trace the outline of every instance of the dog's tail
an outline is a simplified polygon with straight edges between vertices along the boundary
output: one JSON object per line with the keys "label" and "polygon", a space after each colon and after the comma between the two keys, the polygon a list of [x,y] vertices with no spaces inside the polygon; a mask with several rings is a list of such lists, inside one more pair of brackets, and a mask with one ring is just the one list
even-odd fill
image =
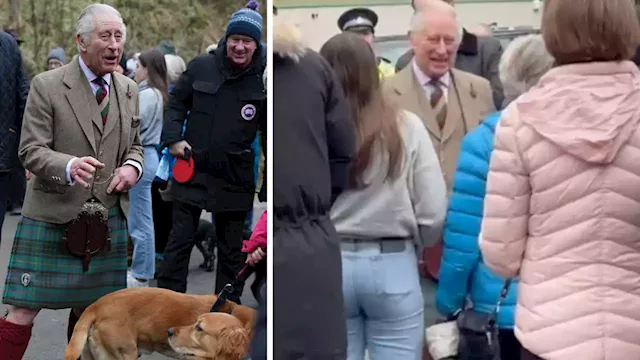
{"label": "dog's tail", "polygon": [[70,341],[65,350],[65,360],[78,360],[80,357],[86,344],[89,334],[89,330],[94,323],[96,317],[94,312],[89,310],[84,312],[76,324]]}

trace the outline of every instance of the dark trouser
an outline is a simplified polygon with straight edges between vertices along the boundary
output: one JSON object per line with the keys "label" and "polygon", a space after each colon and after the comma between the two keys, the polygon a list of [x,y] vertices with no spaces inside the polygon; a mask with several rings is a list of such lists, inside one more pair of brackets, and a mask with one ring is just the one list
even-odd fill
{"label": "dark trouser", "polygon": [[[221,212],[213,214],[216,227],[216,236],[218,240],[217,247],[218,254],[216,270],[216,279],[215,292],[218,294],[227,283],[231,283],[236,279],[237,275],[245,264],[246,256],[242,251],[243,235],[244,223],[245,225],[246,212]],[[228,299],[230,300],[239,303],[244,287],[244,280],[236,285]]]}
{"label": "dark trouser", "polygon": [[9,181],[9,173],[0,173],[0,243],[2,236],[2,228],[7,208],[9,201],[9,197],[10,199],[9,193],[11,189]]}
{"label": "dark trouser", "polygon": [[164,260],[158,273],[158,287],[167,289],[182,293],[186,293],[190,258],[199,221],[202,209],[185,203],[173,200],[173,211],[172,226],[167,244],[164,250]]}
{"label": "dark trouser", "polygon": [[515,336],[513,330],[507,329],[499,329],[499,337],[501,360],[521,360],[521,354],[523,349],[521,345]]}
{"label": "dark trouser", "polygon": [[160,190],[165,188],[167,184],[166,182],[152,182],[152,203],[155,238],[155,250],[157,254],[163,254],[168,241],[169,236],[172,226],[172,221],[173,203],[164,201],[160,193]]}
{"label": "dark trouser", "polygon": [[[202,209],[189,204],[173,200],[173,216],[172,227],[164,253],[164,260],[158,278],[158,287],[172,290],[178,292],[186,293],[190,257],[195,241],[195,237]],[[237,274],[244,266],[245,256],[242,252],[243,229],[246,212],[221,212],[213,214],[216,224],[216,232],[218,252],[218,259],[215,292],[219,293],[225,284],[233,282]],[[229,297],[229,300],[239,303],[243,289],[244,283],[237,285]]]}

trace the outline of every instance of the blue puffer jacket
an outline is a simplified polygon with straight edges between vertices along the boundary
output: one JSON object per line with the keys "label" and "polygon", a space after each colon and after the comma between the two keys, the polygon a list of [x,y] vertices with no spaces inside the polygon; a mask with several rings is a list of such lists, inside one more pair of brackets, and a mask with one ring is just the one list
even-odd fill
{"label": "blue puffer jacket", "polygon": [[[500,116],[500,111],[487,116],[480,126],[464,137],[458,159],[453,187],[443,233],[444,248],[436,299],[438,311],[444,315],[452,314],[462,306],[467,296],[471,301],[475,310],[481,312],[491,312],[495,307],[505,280],[491,271],[483,262],[478,242],[482,219],[486,182],[493,145],[495,128]],[[513,281],[506,299],[502,304],[498,318],[499,328],[513,328],[517,289],[517,281]]]}

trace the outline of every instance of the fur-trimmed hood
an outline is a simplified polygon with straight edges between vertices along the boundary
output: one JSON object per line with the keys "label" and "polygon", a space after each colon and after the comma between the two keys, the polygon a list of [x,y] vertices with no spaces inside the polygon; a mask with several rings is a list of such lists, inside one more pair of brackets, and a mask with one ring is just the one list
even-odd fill
{"label": "fur-trimmed hood", "polygon": [[273,32],[273,50],[274,56],[291,59],[297,62],[300,58],[306,52],[307,48],[302,38],[302,34],[297,25],[278,17],[275,17]]}

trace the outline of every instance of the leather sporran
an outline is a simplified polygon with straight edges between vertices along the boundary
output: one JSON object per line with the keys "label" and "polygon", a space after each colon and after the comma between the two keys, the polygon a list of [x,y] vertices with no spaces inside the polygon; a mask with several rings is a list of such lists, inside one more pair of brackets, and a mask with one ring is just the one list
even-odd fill
{"label": "leather sporran", "polygon": [[63,239],[66,248],[71,255],[81,258],[83,263],[83,272],[87,272],[89,268],[89,264],[92,256],[101,251],[110,252],[110,233],[108,225],[108,214],[109,210],[102,204],[96,200],[91,200],[83,204],[81,213],[67,225]]}

